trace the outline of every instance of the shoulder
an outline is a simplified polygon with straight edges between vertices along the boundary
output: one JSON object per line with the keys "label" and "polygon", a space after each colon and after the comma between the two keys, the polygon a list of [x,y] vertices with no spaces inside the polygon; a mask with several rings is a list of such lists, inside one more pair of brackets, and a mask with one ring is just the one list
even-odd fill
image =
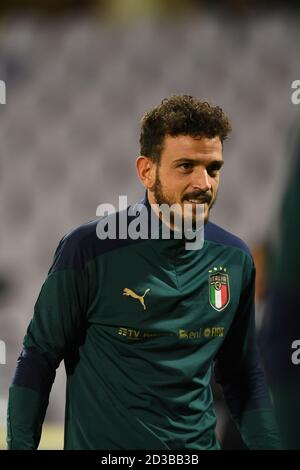
{"label": "shoulder", "polygon": [[244,285],[248,285],[249,283],[254,282],[255,276],[255,266],[253,258],[249,248],[245,242],[239,237],[211,222],[208,222],[205,227],[205,240],[221,245],[226,249],[230,249],[238,251],[240,255],[238,258],[238,262],[241,268],[242,276]]}
{"label": "shoulder", "polygon": [[77,249],[81,248],[82,249],[89,245],[93,241],[96,236],[96,229],[99,218],[93,220],[71,229],[71,230],[64,235],[60,243],[62,243],[69,249]]}
{"label": "shoulder", "polygon": [[55,251],[54,260],[49,272],[53,272],[68,269],[80,269],[84,267],[88,258],[89,253],[96,240],[96,229],[98,218],[89,222],[76,227],[66,233],[60,241]]}
{"label": "shoulder", "polygon": [[236,248],[242,251],[246,254],[251,258],[252,258],[250,250],[246,243],[242,239],[228,231],[215,224],[209,221],[205,226],[205,240],[226,246]]}
{"label": "shoulder", "polygon": [[[50,272],[67,269],[84,269],[88,263],[98,256],[102,255],[113,250],[118,249],[133,243],[138,243],[140,240],[131,240],[127,237],[121,238],[118,236],[119,230],[119,221],[122,213],[128,210],[128,207],[125,211],[117,212],[104,217],[99,217],[91,221],[77,227],[68,232],[61,240],[56,250],[53,263]],[[108,227],[111,232],[109,237],[107,231]],[[134,217],[129,217],[130,220]]]}

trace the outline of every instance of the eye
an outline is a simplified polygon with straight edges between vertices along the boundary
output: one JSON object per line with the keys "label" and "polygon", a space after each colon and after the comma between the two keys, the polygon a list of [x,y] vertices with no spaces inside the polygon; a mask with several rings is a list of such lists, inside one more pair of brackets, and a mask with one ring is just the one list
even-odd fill
{"label": "eye", "polygon": [[220,170],[220,167],[218,166],[212,166],[207,168],[207,173],[212,177],[216,177]]}
{"label": "eye", "polygon": [[188,171],[192,170],[193,168],[193,164],[191,163],[186,162],[181,164],[178,167],[183,170],[187,172]]}

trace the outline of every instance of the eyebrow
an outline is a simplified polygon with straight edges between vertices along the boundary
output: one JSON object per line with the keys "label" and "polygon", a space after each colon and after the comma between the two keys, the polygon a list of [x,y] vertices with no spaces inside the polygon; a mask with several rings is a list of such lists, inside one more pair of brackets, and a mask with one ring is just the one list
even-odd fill
{"label": "eyebrow", "polygon": [[[192,159],[187,157],[183,157],[173,161],[174,166],[175,165],[185,163],[190,163],[196,165],[201,163],[201,160],[197,159]],[[220,169],[223,165],[224,164],[224,160],[214,160],[210,162],[209,161],[208,167],[212,166],[216,167]]]}

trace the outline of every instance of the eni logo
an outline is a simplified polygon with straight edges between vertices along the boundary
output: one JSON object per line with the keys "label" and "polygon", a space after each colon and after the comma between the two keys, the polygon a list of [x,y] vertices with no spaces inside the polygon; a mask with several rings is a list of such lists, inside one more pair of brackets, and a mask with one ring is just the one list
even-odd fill
{"label": "eni logo", "polygon": [[144,309],[145,310],[146,310],[146,306],[144,300],[145,295],[150,291],[150,288],[146,289],[143,295],[141,296],[137,294],[132,290],[128,288],[124,288],[123,291],[123,295],[133,297],[131,298],[137,299],[139,300]]}

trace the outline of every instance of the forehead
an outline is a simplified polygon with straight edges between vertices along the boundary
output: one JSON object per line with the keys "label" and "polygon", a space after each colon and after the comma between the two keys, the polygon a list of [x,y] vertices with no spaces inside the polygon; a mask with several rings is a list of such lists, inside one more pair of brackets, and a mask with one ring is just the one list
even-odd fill
{"label": "forehead", "polygon": [[222,144],[219,137],[217,136],[213,138],[201,137],[194,137],[187,135],[172,136],[166,135],[164,142],[164,146],[161,154],[162,160],[169,162],[186,157],[192,159],[196,159],[200,161],[222,160]]}

